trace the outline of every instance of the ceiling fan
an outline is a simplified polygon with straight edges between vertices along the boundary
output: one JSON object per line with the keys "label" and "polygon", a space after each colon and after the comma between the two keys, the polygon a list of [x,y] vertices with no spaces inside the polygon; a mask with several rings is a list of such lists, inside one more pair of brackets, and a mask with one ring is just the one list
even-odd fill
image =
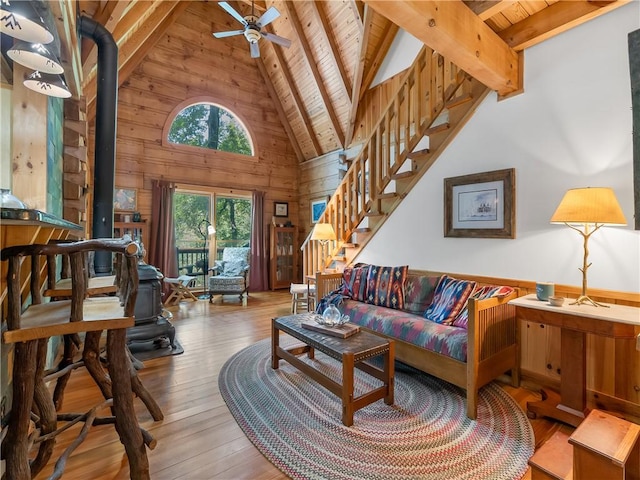
{"label": "ceiling fan", "polygon": [[212,33],[215,38],[221,38],[243,34],[250,45],[251,58],[258,58],[260,54],[258,42],[262,37],[286,48],[291,45],[291,41],[287,39],[265,31],[264,27],[280,16],[279,11],[273,6],[266,10],[264,14],[260,17],[255,16],[254,5],[253,0],[251,14],[243,17],[227,2],[217,2],[220,6],[239,22],[244,25],[244,29],[240,30]]}

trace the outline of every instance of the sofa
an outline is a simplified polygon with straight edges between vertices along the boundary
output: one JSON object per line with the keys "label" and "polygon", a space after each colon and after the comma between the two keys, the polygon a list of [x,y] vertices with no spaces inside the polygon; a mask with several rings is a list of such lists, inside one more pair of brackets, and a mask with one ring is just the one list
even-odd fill
{"label": "sofa", "polygon": [[477,417],[478,389],[510,370],[512,386],[519,386],[517,327],[514,308],[507,303],[520,295],[516,288],[492,285],[483,279],[437,272],[409,270],[408,266],[390,267],[371,265],[359,265],[337,273],[317,273],[315,278],[319,314],[330,303],[336,304],[343,314],[347,314],[352,322],[364,329],[395,341],[396,359],[466,390],[468,416],[471,420]]}

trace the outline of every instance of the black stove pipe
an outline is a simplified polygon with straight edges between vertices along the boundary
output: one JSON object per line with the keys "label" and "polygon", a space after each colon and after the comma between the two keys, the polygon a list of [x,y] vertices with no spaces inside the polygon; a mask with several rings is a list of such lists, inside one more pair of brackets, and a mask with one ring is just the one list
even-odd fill
{"label": "black stove pipe", "polygon": [[[118,67],[118,48],[111,34],[106,28],[89,17],[81,16],[79,20],[79,33],[84,37],[92,39],[96,44],[98,49],[97,60],[97,85],[95,131],[95,149],[93,213],[92,238],[113,238],[113,199],[115,184],[115,156],[117,109]],[[96,252],[94,264],[96,275],[110,275],[112,267],[112,256],[110,252]]]}

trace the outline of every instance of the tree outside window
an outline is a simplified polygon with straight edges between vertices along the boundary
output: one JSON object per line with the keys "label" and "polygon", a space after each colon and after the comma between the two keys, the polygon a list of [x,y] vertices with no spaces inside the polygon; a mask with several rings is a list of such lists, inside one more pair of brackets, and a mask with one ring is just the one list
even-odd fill
{"label": "tree outside window", "polygon": [[247,155],[253,155],[252,145],[247,131],[237,117],[227,110],[219,106],[208,103],[198,103],[185,108],[173,120],[168,136],[168,140],[173,143],[217,150]]}

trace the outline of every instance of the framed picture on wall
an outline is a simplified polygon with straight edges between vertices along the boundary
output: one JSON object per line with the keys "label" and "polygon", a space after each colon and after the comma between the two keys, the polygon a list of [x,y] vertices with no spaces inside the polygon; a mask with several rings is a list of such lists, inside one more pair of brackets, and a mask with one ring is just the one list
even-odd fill
{"label": "framed picture on wall", "polygon": [[316,224],[324,212],[326,208],[328,201],[328,197],[324,197],[320,199],[312,200],[310,205],[311,211],[311,222]]}
{"label": "framed picture on wall", "polygon": [[487,238],[515,238],[515,169],[500,170],[448,178],[444,179],[445,223],[444,237]]}
{"label": "framed picture on wall", "polygon": [[137,211],[137,189],[116,188],[114,194],[114,211]]}
{"label": "framed picture on wall", "polygon": [[288,203],[284,202],[274,202],[274,216],[279,217],[287,217],[288,215]]}

